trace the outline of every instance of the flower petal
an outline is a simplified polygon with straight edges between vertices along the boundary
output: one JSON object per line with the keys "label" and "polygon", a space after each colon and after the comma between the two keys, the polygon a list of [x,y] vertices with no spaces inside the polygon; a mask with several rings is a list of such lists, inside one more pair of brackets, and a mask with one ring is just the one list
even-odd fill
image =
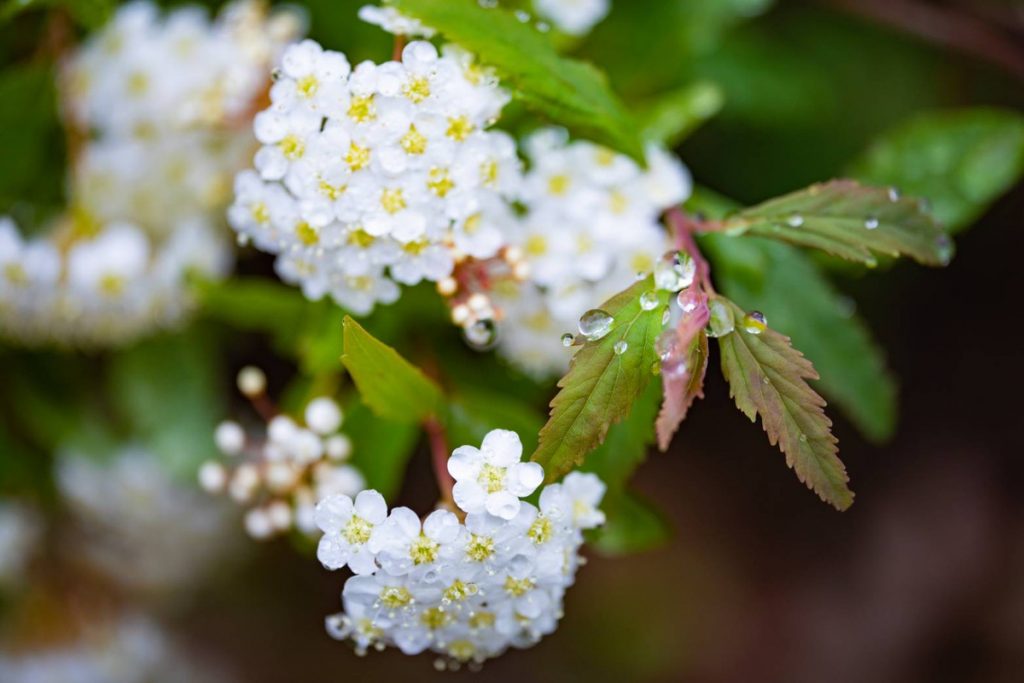
{"label": "flower petal", "polygon": [[354,508],[357,515],[374,525],[383,523],[387,517],[387,505],[383,496],[375,490],[364,490],[357,495],[354,504]]}
{"label": "flower petal", "polygon": [[465,512],[470,513],[484,512],[487,494],[479,484],[474,480],[457,481],[453,488],[453,497],[457,506]]}
{"label": "flower petal", "polygon": [[448,471],[456,481],[475,478],[479,473],[483,460],[483,455],[480,450],[472,446],[459,446],[452,454],[448,460],[447,467]]}
{"label": "flower petal", "polygon": [[325,568],[332,570],[336,570],[345,566],[350,557],[350,548],[343,540],[336,536],[330,535],[325,535],[320,540],[317,550],[317,557]]}
{"label": "flower petal", "polygon": [[481,449],[487,461],[498,466],[507,466],[520,461],[522,453],[522,443],[518,434],[509,430],[497,429],[491,431],[484,437]]}
{"label": "flower petal", "polygon": [[519,497],[523,497],[531,495],[543,481],[544,476],[543,469],[539,464],[531,462],[518,463],[510,467],[506,474],[506,486],[511,493]]}
{"label": "flower petal", "polygon": [[338,534],[351,518],[353,509],[353,500],[344,494],[335,494],[327,497],[320,501],[315,508],[314,517],[317,526],[327,534]]}
{"label": "flower petal", "polygon": [[511,493],[504,491],[489,494],[486,499],[485,508],[491,514],[506,520],[510,520],[514,518],[519,511],[521,505],[521,501]]}

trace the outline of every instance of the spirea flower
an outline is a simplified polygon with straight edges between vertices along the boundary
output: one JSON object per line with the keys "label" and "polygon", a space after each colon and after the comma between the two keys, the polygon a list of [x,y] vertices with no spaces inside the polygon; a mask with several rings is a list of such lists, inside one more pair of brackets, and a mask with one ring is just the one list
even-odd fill
{"label": "spirea flower", "polygon": [[469,446],[461,446],[454,451],[448,462],[448,470],[456,482],[452,491],[457,505],[468,513],[486,512],[506,520],[515,517],[520,507],[520,498],[528,496],[543,482],[543,469],[537,463],[521,462],[522,444],[517,433],[506,430],[492,430],[485,438],[480,448]]}
{"label": "spirea flower", "polygon": [[94,346],[124,343],[150,331],[179,324],[195,306],[185,281],[188,275],[221,278],[230,266],[230,246],[219,231],[233,176],[253,153],[248,129],[255,106],[268,84],[267,69],[299,27],[293,14],[268,15],[262,3],[244,1],[229,4],[212,22],[200,8],[186,7],[163,16],[153,2],[134,2],[121,6],[108,25],[95,33],[63,63],[58,85],[68,138],[80,142],[70,147],[68,208],[30,239],[23,239],[11,219],[0,219],[0,334],[22,343]]}
{"label": "spirea flower", "polygon": [[271,106],[256,116],[253,129],[262,146],[254,158],[255,170],[239,173],[228,218],[240,237],[277,256],[276,269],[281,278],[300,287],[310,300],[330,295],[338,304],[362,315],[379,303],[391,303],[399,297],[399,285],[446,279],[463,256],[492,258],[503,245],[502,227],[490,207],[512,193],[518,185],[519,165],[514,143],[506,134],[488,130],[509,98],[489,72],[474,63],[469,55],[449,45],[441,55],[429,42],[417,41],[405,45],[401,60],[378,64],[364,62],[352,68],[344,55],[307,40],[284,51],[271,93]]}
{"label": "spirea flower", "polygon": [[407,37],[417,37],[432,38],[436,31],[423,25],[419,20],[403,14],[393,7],[384,7],[373,5],[367,5],[360,8],[358,15],[361,20],[377,26],[390,33]]}
{"label": "spirea flower", "polygon": [[72,532],[62,545],[73,549],[73,556],[126,588],[149,593],[178,591],[230,556],[230,510],[219,502],[207,498],[186,483],[176,480],[154,454],[141,448],[129,446],[117,451],[108,462],[101,462],[77,452],[64,452],[58,461],[56,475],[57,487],[64,503],[72,513]]}
{"label": "spirea flower", "polygon": [[[208,461],[201,466],[198,474],[200,485],[208,491],[227,494],[237,502],[250,507],[244,518],[246,532],[255,539],[266,539],[295,529],[310,536],[318,533],[317,525],[326,522],[315,513],[317,502],[335,494],[356,495],[365,487],[365,481],[360,471],[347,462],[353,450],[349,438],[339,431],[344,415],[336,402],[326,397],[312,399],[304,410],[304,423],[285,415],[276,415],[267,422],[265,434],[256,436],[247,433],[237,422],[225,421],[218,426],[213,436],[217,446],[232,463],[231,467],[220,461]],[[257,400],[262,398],[263,381],[258,392],[246,395]],[[381,499],[381,522],[386,514],[386,507]],[[253,368],[245,368],[242,372],[251,377]]]}
{"label": "spirea flower", "polygon": [[[539,508],[517,497],[517,510],[502,505],[500,517],[476,506],[470,511],[455,497],[465,521],[449,510],[436,510],[422,520],[410,509],[398,506],[388,514],[382,497],[375,491],[363,491],[354,502],[344,495],[327,498],[318,505],[317,518],[325,534],[321,542],[321,559],[330,570],[347,565],[357,574],[346,581],[342,596],[344,611],[326,618],[327,631],[334,638],[353,641],[358,653],[390,646],[410,655],[432,650],[453,666],[463,663],[478,664],[513,647],[529,647],[557,627],[565,591],[575,580],[583,531],[604,521],[598,507],[605,487],[594,474],[571,473],[560,483],[543,488]],[[522,449],[518,439],[512,431],[496,430],[488,434],[480,448],[461,447],[452,455],[453,471],[479,474],[485,463],[506,469],[502,485],[508,487],[510,473],[519,472],[511,481],[527,480],[510,495],[526,496],[536,488],[544,473],[517,469]]]}
{"label": "spirea flower", "polygon": [[564,372],[571,353],[560,344],[560,334],[576,329],[579,316],[630,284],[638,274],[651,272],[662,254],[670,247],[669,237],[660,222],[661,212],[687,198],[692,184],[685,166],[663,150],[649,145],[646,170],[627,157],[585,140],[569,142],[565,130],[541,129],[524,142],[531,165],[524,178],[521,200],[527,213],[511,225],[507,238],[528,267],[528,282],[521,285],[507,280],[495,286],[493,300],[503,313],[499,350],[512,361],[539,376]]}

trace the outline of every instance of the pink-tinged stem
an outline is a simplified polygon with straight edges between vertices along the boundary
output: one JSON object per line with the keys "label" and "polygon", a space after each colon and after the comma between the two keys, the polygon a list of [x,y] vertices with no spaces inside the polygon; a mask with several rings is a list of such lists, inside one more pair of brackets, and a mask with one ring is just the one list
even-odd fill
{"label": "pink-tinged stem", "polygon": [[680,207],[673,207],[666,212],[666,219],[671,232],[675,240],[677,248],[687,253],[693,258],[697,268],[697,274],[698,280],[705,292],[709,294],[715,294],[715,290],[711,281],[709,263],[702,255],[694,237],[695,233],[701,229],[703,224],[687,216]]}
{"label": "pink-tinged stem", "polygon": [[432,463],[442,502],[451,509],[455,509],[452,490],[455,483],[447,468],[449,453],[447,438],[444,428],[436,418],[432,416],[424,420],[424,428],[427,434],[432,457]]}

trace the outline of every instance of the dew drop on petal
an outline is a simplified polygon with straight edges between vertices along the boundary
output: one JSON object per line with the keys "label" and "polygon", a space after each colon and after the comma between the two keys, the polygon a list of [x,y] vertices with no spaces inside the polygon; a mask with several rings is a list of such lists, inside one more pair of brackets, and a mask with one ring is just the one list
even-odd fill
{"label": "dew drop on petal", "polygon": [[591,309],[584,313],[579,320],[578,327],[581,334],[590,341],[595,341],[604,337],[611,330],[614,323],[614,318],[606,312],[600,309]]}
{"label": "dew drop on petal", "polygon": [[743,327],[746,332],[756,335],[761,334],[767,327],[766,317],[759,311],[754,310],[747,314],[743,320]]}
{"label": "dew drop on petal", "polygon": [[614,344],[613,350],[616,355],[621,355],[625,353],[628,349],[628,343],[624,340],[619,340]]}
{"label": "dew drop on petal", "polygon": [[646,291],[640,297],[640,305],[643,310],[648,311],[652,310],[658,306],[659,302],[659,298],[657,292],[653,290]]}

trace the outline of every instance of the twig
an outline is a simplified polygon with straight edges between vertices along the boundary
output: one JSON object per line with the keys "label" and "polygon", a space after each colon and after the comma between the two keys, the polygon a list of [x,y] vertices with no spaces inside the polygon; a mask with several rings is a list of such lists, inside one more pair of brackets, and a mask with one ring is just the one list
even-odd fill
{"label": "twig", "polygon": [[457,509],[455,505],[452,490],[455,483],[447,468],[449,450],[446,433],[443,426],[435,417],[431,416],[424,421],[424,428],[427,434],[432,457],[432,462],[435,476],[441,496],[441,503],[452,510]]}
{"label": "twig", "polygon": [[395,35],[394,44],[392,55],[392,61],[401,61],[404,48],[406,46],[407,40],[404,35]]}

